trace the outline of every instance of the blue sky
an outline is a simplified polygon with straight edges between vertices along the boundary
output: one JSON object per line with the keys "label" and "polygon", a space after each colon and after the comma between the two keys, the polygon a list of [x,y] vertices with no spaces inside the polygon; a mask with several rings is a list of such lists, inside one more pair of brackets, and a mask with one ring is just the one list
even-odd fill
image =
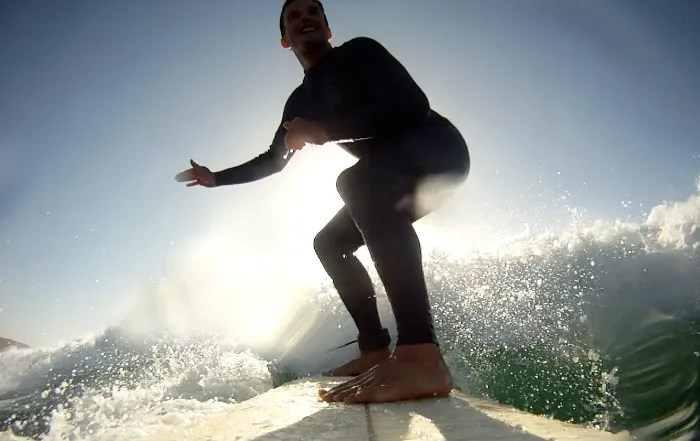
{"label": "blue sky", "polygon": [[[197,251],[233,265],[250,278],[319,270],[311,245],[313,235],[340,206],[334,191],[334,176],[353,160],[337,148],[307,149],[281,174],[258,184],[216,189],[186,189],[172,179],[192,158],[216,170],[244,162],[266,149],[278,124],[284,101],[304,75],[295,57],[279,47],[278,16],[281,2],[211,0],[206,2],[171,0],[100,2],[61,1],[0,2],[0,240],[0,335],[41,345],[99,330],[121,319],[127,305],[153,279],[172,277],[173,262],[192,262]],[[698,7],[693,1],[667,3],[642,0],[595,2],[579,0],[484,1],[328,0],[326,6],[336,45],[360,34],[376,38],[403,62],[428,95],[434,108],[452,120],[466,136],[473,157],[472,176],[442,210],[424,222],[442,231],[517,230],[526,223],[545,227],[570,207],[586,212],[587,219],[642,218],[647,210],[660,202],[687,198],[700,171],[700,86],[700,62],[696,54]]]}

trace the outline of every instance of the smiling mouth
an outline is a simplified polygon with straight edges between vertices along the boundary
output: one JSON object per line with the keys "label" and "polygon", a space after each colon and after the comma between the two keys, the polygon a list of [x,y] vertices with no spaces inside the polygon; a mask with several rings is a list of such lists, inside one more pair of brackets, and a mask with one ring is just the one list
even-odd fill
{"label": "smiling mouth", "polygon": [[300,30],[300,34],[303,35],[312,33],[318,30],[319,28],[315,26],[305,26]]}

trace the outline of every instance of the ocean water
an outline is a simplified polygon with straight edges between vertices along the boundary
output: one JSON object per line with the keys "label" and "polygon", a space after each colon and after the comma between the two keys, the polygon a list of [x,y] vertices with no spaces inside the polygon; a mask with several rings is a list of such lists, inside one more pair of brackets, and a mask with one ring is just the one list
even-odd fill
{"label": "ocean water", "polygon": [[[657,205],[641,224],[601,221],[585,227],[575,226],[559,234],[520,236],[494,249],[457,257],[436,251],[424,256],[438,333],[455,377],[456,388],[531,412],[611,431],[627,430],[658,439],[673,439],[698,427],[700,395],[700,188],[685,200]],[[169,314],[150,303],[139,318],[124,321],[95,336],[38,349],[13,350],[0,354],[0,440],[20,439],[117,440],[156,432],[171,425],[186,425],[262,393],[286,381],[318,372],[356,355],[356,347],[328,350],[355,338],[353,326],[333,290],[325,283],[299,297],[284,315],[267,344],[247,340],[236,333],[161,326],[145,328],[134,323],[159,322]],[[395,336],[389,305],[381,289],[378,294],[383,318]]]}

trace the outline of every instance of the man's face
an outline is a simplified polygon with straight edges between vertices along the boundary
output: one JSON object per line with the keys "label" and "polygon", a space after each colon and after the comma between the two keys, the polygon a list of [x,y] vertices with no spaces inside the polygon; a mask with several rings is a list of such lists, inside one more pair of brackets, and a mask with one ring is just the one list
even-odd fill
{"label": "man's face", "polygon": [[311,46],[328,42],[330,35],[329,30],[326,24],[322,10],[318,3],[313,0],[296,0],[288,6],[284,13],[285,33],[284,39],[289,47],[296,51],[299,50],[303,51]]}

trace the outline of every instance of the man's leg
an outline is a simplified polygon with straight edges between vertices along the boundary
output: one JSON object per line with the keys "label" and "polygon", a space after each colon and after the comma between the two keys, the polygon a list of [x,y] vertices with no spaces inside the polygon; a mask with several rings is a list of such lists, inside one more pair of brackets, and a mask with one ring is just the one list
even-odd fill
{"label": "man's leg", "polygon": [[361,353],[360,357],[323,374],[333,376],[353,376],[361,374],[383,360],[388,358],[390,354],[388,347],[391,341],[388,331],[382,327],[377,308],[375,292],[370,278],[362,264],[353,253],[364,244],[364,239],[344,206],[317,235],[314,240],[314,248],[324,268],[332,280],[338,293],[358,328],[358,343]]}
{"label": "man's leg", "polygon": [[338,179],[338,191],[346,203],[346,207],[362,235],[380,278],[385,287],[396,320],[398,335],[397,346],[421,344],[437,344],[422,265],[422,255],[420,242],[412,224],[415,219],[413,212],[398,210],[404,198],[409,197],[414,193],[417,180],[410,176],[387,169],[381,168],[370,162],[361,160],[354,166],[342,172]]}
{"label": "man's leg", "polygon": [[[321,398],[327,401],[364,402],[388,402],[448,395],[452,388],[452,377],[437,344],[422,266],[421,247],[412,223],[421,213],[416,213],[411,202],[416,194],[422,177],[464,175],[468,167],[465,145],[454,133],[445,131],[447,135],[439,134],[409,140],[405,148],[394,157],[375,156],[361,159],[353,166],[341,173],[337,182],[338,190],[350,214],[362,235],[385,288],[395,316],[399,335],[396,348],[391,358],[352,380],[331,389],[319,391]],[[442,148],[426,148],[425,143],[441,141],[440,137],[453,143]]]}

